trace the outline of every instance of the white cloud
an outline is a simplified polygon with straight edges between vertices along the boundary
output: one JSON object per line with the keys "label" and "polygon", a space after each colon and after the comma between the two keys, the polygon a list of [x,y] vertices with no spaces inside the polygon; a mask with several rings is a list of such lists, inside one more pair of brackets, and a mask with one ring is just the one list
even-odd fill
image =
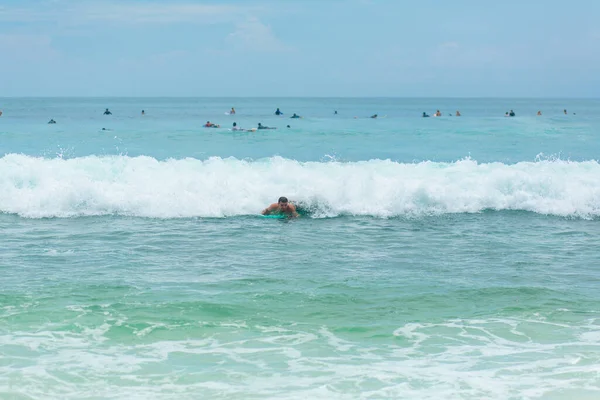
{"label": "white cloud", "polygon": [[203,23],[220,22],[224,19],[229,20],[245,10],[240,7],[229,5],[212,5],[187,3],[171,4],[141,4],[139,5],[118,3],[112,4],[101,3],[92,7],[88,6],[81,9],[80,11],[88,20],[97,20],[136,23],[161,23],[190,22]]}
{"label": "white cloud", "polygon": [[190,2],[168,3],[135,3],[127,1],[121,2],[81,2],[66,6],[61,6],[61,3],[46,3],[36,4],[36,7],[0,7],[0,21],[21,22],[66,22],[77,25],[94,21],[129,23],[174,23],[179,22],[212,23],[239,19],[241,15],[260,10],[260,8],[243,6],[215,4],[198,4]]}
{"label": "white cloud", "polygon": [[56,57],[58,54],[52,46],[52,42],[50,37],[45,35],[11,34],[0,34],[0,52],[6,60],[25,59],[32,59],[41,60]]}
{"label": "white cloud", "polygon": [[257,18],[253,17],[245,21],[236,25],[236,30],[228,35],[227,40],[235,46],[247,50],[267,52],[275,52],[286,51],[291,50],[281,42],[274,34],[270,26],[263,24]]}
{"label": "white cloud", "polygon": [[458,43],[456,42],[446,42],[439,45],[439,49],[445,50],[448,49],[457,49],[460,47]]}
{"label": "white cloud", "polygon": [[444,42],[436,47],[431,51],[429,58],[429,63],[435,66],[461,68],[479,67],[488,65],[492,63],[498,63],[502,61],[501,55],[498,49],[491,47],[465,47],[456,42]]}

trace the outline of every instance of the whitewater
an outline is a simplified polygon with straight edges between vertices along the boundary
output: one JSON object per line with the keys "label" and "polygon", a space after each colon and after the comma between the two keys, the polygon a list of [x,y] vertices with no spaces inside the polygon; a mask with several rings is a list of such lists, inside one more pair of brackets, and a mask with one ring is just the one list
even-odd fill
{"label": "whitewater", "polygon": [[411,216],[451,213],[469,213],[490,210],[519,210],[551,215],[591,218],[600,214],[600,166],[596,161],[572,162],[560,160],[516,163],[512,165],[497,163],[482,163],[469,159],[448,163],[424,162],[408,164],[384,160],[373,160],[358,162],[302,162],[276,157],[253,161],[214,157],[205,160],[189,159],[159,161],[150,157],[109,156],[103,157],[91,156],[64,160],[59,158],[51,159],[12,154],[0,158],[0,211],[31,218],[103,215],[118,215],[163,218],[200,217],[226,217],[257,214],[280,193],[308,206],[313,217],[331,217],[345,215],[384,217]]}

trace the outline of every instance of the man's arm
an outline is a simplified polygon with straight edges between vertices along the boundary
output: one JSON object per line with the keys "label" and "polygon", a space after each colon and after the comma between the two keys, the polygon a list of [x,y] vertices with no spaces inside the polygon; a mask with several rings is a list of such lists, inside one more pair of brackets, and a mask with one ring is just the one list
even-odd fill
{"label": "man's arm", "polygon": [[269,215],[273,210],[277,208],[277,204],[271,204],[271,205],[262,211],[262,215]]}
{"label": "man's arm", "polygon": [[290,203],[290,207],[292,211],[291,216],[294,218],[299,217],[299,215],[296,209],[295,205],[291,204]]}

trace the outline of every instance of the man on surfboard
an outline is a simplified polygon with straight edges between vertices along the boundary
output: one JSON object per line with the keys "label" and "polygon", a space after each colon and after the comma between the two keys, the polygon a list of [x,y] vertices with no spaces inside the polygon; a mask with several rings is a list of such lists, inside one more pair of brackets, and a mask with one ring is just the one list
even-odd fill
{"label": "man on surfboard", "polygon": [[299,216],[297,211],[295,205],[289,202],[287,198],[283,196],[279,198],[277,203],[274,203],[262,211],[262,215],[266,215],[281,214],[294,218]]}

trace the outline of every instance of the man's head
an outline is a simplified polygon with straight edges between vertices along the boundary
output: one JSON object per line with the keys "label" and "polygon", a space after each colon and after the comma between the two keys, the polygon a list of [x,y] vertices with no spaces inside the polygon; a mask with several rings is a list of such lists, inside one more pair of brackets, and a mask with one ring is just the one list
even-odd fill
{"label": "man's head", "polygon": [[283,210],[287,210],[289,207],[289,203],[287,198],[283,196],[278,199],[278,203],[279,207]]}

